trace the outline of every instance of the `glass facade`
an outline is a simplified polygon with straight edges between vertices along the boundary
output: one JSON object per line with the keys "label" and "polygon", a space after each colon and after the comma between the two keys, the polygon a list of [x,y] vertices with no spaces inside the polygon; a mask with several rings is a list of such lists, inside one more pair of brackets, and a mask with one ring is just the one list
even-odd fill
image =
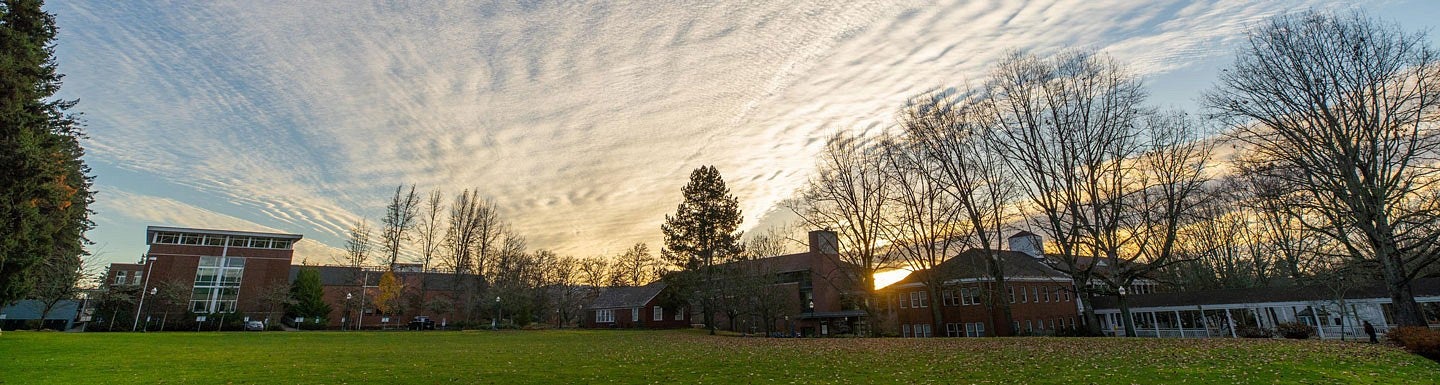
{"label": "glass facade", "polygon": [[245,262],[245,258],[235,257],[206,256],[201,258],[197,269],[190,307],[191,312],[201,313],[230,312],[235,311]]}

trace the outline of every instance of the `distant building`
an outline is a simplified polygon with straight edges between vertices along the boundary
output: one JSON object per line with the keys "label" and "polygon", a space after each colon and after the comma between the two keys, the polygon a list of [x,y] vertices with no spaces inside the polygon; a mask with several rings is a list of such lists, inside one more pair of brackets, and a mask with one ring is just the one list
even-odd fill
{"label": "distant building", "polygon": [[[1317,337],[1326,339],[1365,338],[1361,324],[1367,320],[1383,333],[1396,326],[1388,292],[1381,286],[1348,288],[1339,285],[1328,287],[1312,286],[1252,288],[1132,295],[1125,296],[1138,337],[1175,337],[1192,338],[1241,336],[1243,328],[1275,329],[1279,323],[1300,322],[1317,328]],[[1440,325],[1440,278],[1421,278],[1413,281],[1412,290],[1424,316],[1431,325]],[[1107,335],[1124,336],[1123,321],[1116,297],[1097,297],[1095,306],[1102,330]]]}
{"label": "distant building", "polygon": [[[46,313],[44,301],[36,300],[21,300],[11,305],[0,308],[0,330],[10,330],[25,329],[36,326],[46,329],[57,330],[70,330],[79,318],[79,310],[81,306],[82,300],[67,299],[58,301]],[[36,322],[40,325],[30,325]]]}
{"label": "distant building", "polygon": [[582,327],[591,328],[679,328],[691,326],[688,312],[683,307],[672,305],[668,307],[662,304],[661,293],[668,287],[662,282],[655,282],[644,286],[634,287],[615,287],[603,288],[593,302],[585,308],[581,322]]}
{"label": "distant building", "polygon": [[[332,311],[327,318],[328,327],[348,329],[381,329],[404,328],[417,316],[430,316],[437,326],[451,324],[457,317],[451,314],[437,314],[426,309],[426,304],[439,299],[452,303],[457,297],[456,288],[465,283],[458,280],[468,279],[478,286],[476,290],[484,288],[484,279],[477,276],[459,276],[449,273],[421,271],[419,265],[397,264],[394,274],[403,291],[397,301],[399,310],[389,313],[383,313],[373,304],[380,291],[380,279],[386,271],[380,267],[310,266],[320,272],[324,302],[330,304]],[[289,273],[289,281],[293,282],[301,269],[308,266],[292,266]]]}
{"label": "distant building", "polygon": [[[941,277],[944,286],[935,291],[938,298],[932,298],[922,277],[930,270],[920,270],[880,290],[878,297],[887,300],[885,307],[894,315],[895,328],[892,332],[904,337],[976,337],[1023,334],[1053,334],[1058,330],[1075,328],[1078,323],[1078,302],[1069,276],[1028,253],[1017,250],[996,250],[992,255],[976,248],[958,253],[932,269]],[[997,287],[987,262],[993,257],[1002,263],[1005,273],[1005,288]],[[1012,323],[1005,324],[1001,304],[1010,306]],[[933,313],[938,307],[943,323],[937,324]]]}

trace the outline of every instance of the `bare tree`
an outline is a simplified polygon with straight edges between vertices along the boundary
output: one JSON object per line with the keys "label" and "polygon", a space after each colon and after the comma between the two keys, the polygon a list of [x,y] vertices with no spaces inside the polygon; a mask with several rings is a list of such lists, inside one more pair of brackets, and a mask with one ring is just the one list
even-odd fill
{"label": "bare tree", "polygon": [[369,254],[373,246],[371,242],[371,229],[362,219],[350,227],[347,231],[347,238],[345,246],[345,253],[339,261],[341,265],[349,267],[357,270],[364,267],[369,260]]}
{"label": "bare tree", "polygon": [[636,243],[615,259],[612,265],[611,273],[612,275],[611,286],[643,286],[659,278],[656,274],[656,268],[659,262],[651,253],[647,245],[643,243]]}
{"label": "bare tree", "polygon": [[1232,68],[1223,72],[1217,88],[1205,96],[1206,104],[1235,129],[1232,137],[1245,145],[1259,163],[1248,166],[1253,170],[1283,170],[1274,174],[1289,193],[1301,198],[1286,208],[1310,213],[1299,217],[1306,227],[1322,233],[1344,247],[1352,258],[1378,261],[1399,325],[1424,327],[1427,323],[1414,298],[1411,280],[1440,257],[1440,196],[1435,188],[1440,137],[1435,130],[1440,101],[1440,59],[1423,33],[1409,34],[1358,13],[1336,15],[1313,12],[1275,17],[1251,31]]}
{"label": "bare tree", "polygon": [[[1007,290],[1003,260],[999,255],[1004,229],[1016,217],[1011,207],[1020,194],[1014,178],[1006,172],[1005,162],[995,136],[998,129],[984,109],[989,107],[987,101],[975,94],[956,95],[948,92],[932,92],[913,99],[903,111],[901,125],[907,137],[927,159],[935,164],[935,172],[922,175],[935,178],[962,211],[956,223],[958,240],[964,246],[973,246],[987,255],[986,270],[994,284],[987,286],[989,298],[1000,298]],[[992,321],[996,335],[1010,335],[1013,319],[1008,301],[986,301],[988,306],[1000,317]]]}
{"label": "bare tree", "polygon": [[409,240],[409,232],[414,228],[417,212],[419,208],[419,199],[412,184],[406,193],[403,185],[397,187],[391,201],[387,206],[385,215],[382,220],[383,227],[381,232],[382,244],[382,249],[385,253],[387,268],[393,271],[394,265],[398,262],[403,244]]}
{"label": "bare tree", "polygon": [[892,187],[886,180],[884,160],[880,149],[857,137],[839,133],[829,138],[818,161],[816,173],[801,190],[799,199],[787,203],[805,226],[816,229],[830,229],[837,233],[839,257],[848,271],[850,281],[858,283],[861,300],[857,302],[866,313],[867,322],[877,325],[880,316],[879,303],[873,296],[875,285],[874,277],[877,272],[896,267],[900,264],[898,255],[883,251],[885,235],[885,218]]}
{"label": "bare tree", "polygon": [[456,315],[472,321],[477,319],[483,282],[479,277],[483,274],[490,255],[495,254],[497,240],[500,236],[502,224],[492,202],[481,199],[477,190],[466,190],[455,197],[450,209],[445,239],[446,252],[441,261],[442,266],[452,271],[458,295],[455,299],[460,311]]}
{"label": "bare tree", "polygon": [[440,251],[444,241],[443,220],[441,214],[445,209],[442,201],[443,197],[441,191],[437,190],[430,193],[425,203],[424,210],[418,224],[419,239],[421,248],[420,259],[423,271],[428,271],[432,268],[432,264]]}
{"label": "bare tree", "polygon": [[582,260],[569,256],[559,256],[553,260],[552,264],[546,269],[552,276],[554,285],[549,289],[556,312],[556,326],[562,328],[573,323],[582,314],[587,292],[582,287],[584,280],[584,275],[581,269]]}
{"label": "bare tree", "polygon": [[[927,157],[922,148],[914,143],[900,138],[888,137],[884,143],[887,181],[893,188],[889,197],[892,203],[883,227],[887,240],[891,242],[887,252],[897,256],[916,271],[912,274],[925,284],[924,293],[931,299],[938,298],[949,272],[941,271],[942,262],[971,245],[970,240],[955,224],[962,220],[964,212],[961,206],[939,181],[940,166],[935,160]],[[945,323],[941,306],[930,306],[934,330],[943,330]]]}
{"label": "bare tree", "polygon": [[1084,320],[1090,332],[1098,333],[1099,325],[1093,309],[1094,293],[1090,286],[1096,263],[1104,258],[1115,259],[1122,248],[1132,240],[1122,226],[1125,204],[1132,190],[1128,184],[1135,172],[1130,159],[1138,153],[1136,128],[1145,94],[1138,79],[1112,60],[1089,52],[1069,51],[1046,60],[1027,54],[1013,53],[998,65],[986,87],[988,117],[998,129],[999,144],[1008,166],[1021,184],[1031,216],[1030,225],[1054,241],[1059,253],[1052,256],[1058,268],[1069,273],[1082,304]]}

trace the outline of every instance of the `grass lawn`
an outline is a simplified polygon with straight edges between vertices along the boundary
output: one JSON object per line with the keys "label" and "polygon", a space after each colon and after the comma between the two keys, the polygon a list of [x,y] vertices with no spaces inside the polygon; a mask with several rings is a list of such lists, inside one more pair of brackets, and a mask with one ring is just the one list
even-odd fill
{"label": "grass lawn", "polygon": [[0,383],[112,384],[117,383],[480,383],[492,384],[569,383],[747,384],[752,383],[1100,383],[1400,383],[1433,384],[1440,382],[1440,365],[1391,347],[1328,341],[1074,338],[896,339],[773,339],[708,336],[699,331],[564,331],[518,332],[345,332],[103,333],[7,332],[0,336]]}

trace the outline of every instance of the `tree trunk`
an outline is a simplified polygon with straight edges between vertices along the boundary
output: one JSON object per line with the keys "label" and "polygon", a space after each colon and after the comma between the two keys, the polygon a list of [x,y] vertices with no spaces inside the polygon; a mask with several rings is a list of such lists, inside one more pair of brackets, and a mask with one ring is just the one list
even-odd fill
{"label": "tree trunk", "polygon": [[993,325],[992,329],[996,336],[1013,336],[1015,332],[1012,327],[1013,323],[1013,317],[1012,308],[1006,295],[1008,291],[1008,287],[1002,265],[998,262],[999,258],[997,253],[992,250],[991,257],[987,262],[990,266],[991,275],[994,279],[994,284],[991,288],[990,292],[992,300],[992,304],[999,308],[1000,320],[992,320]]}
{"label": "tree trunk", "polygon": [[1137,337],[1132,314],[1125,295],[1117,295],[1118,303],[1120,310],[1120,314],[1123,319],[1122,321],[1126,338],[1127,337]]}
{"label": "tree trunk", "polygon": [[931,336],[933,337],[936,331],[944,330],[944,321],[942,309],[943,301],[939,302],[934,301],[935,299],[939,299],[937,285],[928,285],[926,286],[929,297],[930,297],[929,304],[932,315],[932,327]]}

